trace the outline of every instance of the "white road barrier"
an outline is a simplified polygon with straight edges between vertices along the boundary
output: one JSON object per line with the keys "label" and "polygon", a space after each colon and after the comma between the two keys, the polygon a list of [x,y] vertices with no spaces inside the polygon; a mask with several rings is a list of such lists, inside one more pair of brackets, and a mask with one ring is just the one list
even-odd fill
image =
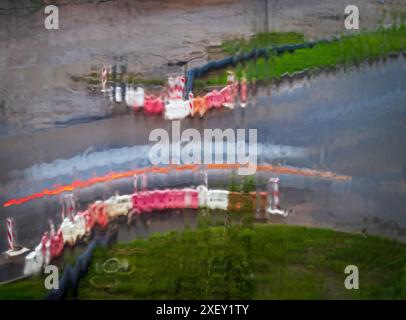
{"label": "white road barrier", "polygon": [[228,199],[229,191],[225,190],[208,190],[207,197],[207,207],[211,209],[218,209],[227,210],[228,206]]}
{"label": "white road barrier", "polygon": [[29,253],[25,258],[24,270],[23,271],[24,275],[34,275],[39,274],[42,270],[44,263],[44,257],[42,253],[42,244],[39,244],[35,249],[35,250]]}
{"label": "white road barrier", "polygon": [[132,195],[123,195],[121,196],[117,195],[112,197],[105,201],[103,202],[106,206],[106,211],[109,217],[111,218],[115,218],[121,216],[126,216],[132,208],[133,204],[132,203]]}

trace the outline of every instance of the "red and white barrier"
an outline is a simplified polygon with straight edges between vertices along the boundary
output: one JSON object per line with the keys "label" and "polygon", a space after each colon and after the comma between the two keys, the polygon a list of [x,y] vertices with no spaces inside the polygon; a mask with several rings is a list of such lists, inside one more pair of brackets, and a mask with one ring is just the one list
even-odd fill
{"label": "red and white barrier", "polygon": [[234,85],[235,81],[235,76],[234,72],[229,70],[228,72],[227,70],[227,85]]}
{"label": "red and white barrier", "polygon": [[208,190],[206,186],[201,185],[197,187],[198,197],[198,203],[199,207],[206,207],[207,203],[207,194]]}
{"label": "red and white barrier", "polygon": [[179,209],[192,208],[197,209],[199,206],[199,192],[195,189],[167,189],[163,190],[144,191],[137,192],[132,195],[132,205],[135,212],[139,214],[141,213],[150,212],[154,210],[175,209]]}
{"label": "red and white barrier", "polygon": [[168,100],[168,101],[165,105],[165,119],[170,120],[180,120],[185,118],[190,115],[191,115],[191,110],[193,110],[193,106],[192,102],[189,96],[189,100],[175,99],[177,100]]}
{"label": "red and white barrier", "polygon": [[273,208],[277,208],[278,209],[280,208],[279,203],[279,178],[271,178],[270,181],[271,182],[272,198]]}
{"label": "red and white barrier", "polygon": [[131,102],[133,103],[133,107],[136,112],[139,108],[144,107],[145,99],[145,91],[143,87],[138,86],[135,91],[132,91],[133,98]]}
{"label": "red and white barrier", "polygon": [[90,211],[94,218],[96,224],[103,228],[105,228],[109,222],[109,218],[106,211],[106,207],[103,201],[96,201],[95,203],[90,206]]}
{"label": "red and white barrier", "polygon": [[45,266],[49,265],[49,264],[51,257],[51,251],[50,253],[51,245],[50,238],[48,232],[45,232],[41,239],[41,245],[42,253],[44,260],[44,264]]}
{"label": "red and white barrier", "polygon": [[222,89],[221,88],[220,94],[221,94],[223,98],[223,103],[221,104],[225,107],[232,109],[234,108],[235,100],[235,89],[233,84],[229,84],[231,85],[228,85]]}
{"label": "red and white barrier", "polygon": [[[194,98],[192,93],[188,96],[188,100],[184,100],[184,91],[186,80],[184,76],[169,77],[167,82],[165,100],[160,96],[150,95],[146,95],[143,87],[139,86],[135,89],[132,84],[126,84],[126,90],[124,100],[127,106],[137,110],[144,106],[144,113],[153,115],[165,112],[165,118],[169,120],[182,119],[190,115],[192,117],[198,112],[201,118],[208,109],[226,107],[232,109],[234,108],[237,95],[240,93],[241,99],[241,106],[245,108],[247,100],[247,84],[245,76],[239,93],[238,82],[235,78],[235,74],[231,71],[227,71],[227,85],[219,91],[214,89],[203,97],[198,97]],[[103,66],[101,73],[101,82],[102,92],[107,92],[111,101],[119,103],[123,102],[122,89],[121,84],[117,84],[107,87],[108,76],[110,71],[107,67]]]}
{"label": "red and white barrier", "polygon": [[240,92],[240,104],[242,108],[245,108],[247,104],[248,96],[248,88],[247,81],[245,77],[243,77],[241,81]]}
{"label": "red and white barrier", "polygon": [[106,206],[106,212],[110,219],[113,219],[120,216],[125,216],[129,213],[132,208],[132,196],[130,195],[124,195],[122,196],[116,195],[111,197],[107,200],[105,201],[104,202]]}
{"label": "red and white barrier", "polygon": [[13,257],[18,256],[25,253],[26,252],[30,250],[26,248],[18,245],[16,242],[15,225],[15,221],[11,217],[7,217],[9,218],[6,218],[6,230],[7,228],[6,234],[8,246],[8,250],[4,254],[9,257]]}
{"label": "red and white barrier", "polygon": [[55,227],[52,221],[50,221],[50,253],[51,259],[59,257],[63,250],[64,244],[62,232],[59,229],[57,233],[55,230]]}
{"label": "red and white barrier", "polygon": [[92,230],[96,222],[94,217],[93,217],[92,213],[89,209],[82,212],[78,212],[77,216],[79,216],[83,218],[85,222],[85,235],[89,235]]}
{"label": "red and white barrier", "polygon": [[103,92],[103,93],[107,91],[107,83],[109,71],[109,69],[105,66],[104,65],[101,71],[101,92]]}
{"label": "red and white barrier", "polygon": [[14,243],[15,239],[14,232],[14,222],[11,218],[7,218],[6,220],[7,230],[7,235],[8,249],[12,251],[13,249],[14,251]]}
{"label": "red and white barrier", "polygon": [[183,99],[185,83],[185,78],[182,76],[178,76],[176,77],[169,77],[168,79],[167,90],[167,94],[168,100],[181,100]]}
{"label": "red and white barrier", "polygon": [[86,218],[80,215],[76,214],[73,219],[73,222],[75,230],[76,236],[76,240],[82,239],[86,236],[87,232],[86,222]]}
{"label": "red and white barrier", "polygon": [[194,100],[194,96],[192,92],[189,92],[188,98],[189,106],[189,113],[193,118],[195,113]]}
{"label": "red and white barrier", "polygon": [[133,107],[133,90],[132,85],[126,84],[126,87],[124,100],[126,104],[127,107]]}
{"label": "red and white barrier", "polygon": [[69,245],[72,246],[76,243],[76,236],[75,227],[73,222],[70,218],[66,217],[62,222],[59,230],[62,234],[63,239],[64,243]]}
{"label": "red and white barrier", "polygon": [[205,95],[205,102],[208,109],[215,108],[221,108],[223,104],[224,101],[223,96],[218,90],[214,90]]}
{"label": "red and white barrier", "polygon": [[117,103],[121,103],[122,101],[122,89],[120,84],[117,84],[115,87],[115,100]]}
{"label": "red and white barrier", "polygon": [[177,76],[177,85],[176,98],[179,99],[183,99],[184,93],[185,82],[185,78],[183,76],[179,76],[178,78]]}
{"label": "red and white barrier", "polygon": [[177,78],[171,77],[168,78],[167,93],[167,100],[165,104],[165,111],[164,115],[166,120],[180,120],[185,118],[188,116],[193,114],[193,94],[188,96],[189,100],[183,100],[185,82],[185,78],[182,76],[175,77]]}
{"label": "red and white barrier", "polygon": [[206,205],[208,208],[213,209],[218,209],[227,210],[228,206],[228,201],[229,191],[225,190],[208,190],[207,194]]}
{"label": "red and white barrier", "polygon": [[271,214],[276,214],[284,216],[287,216],[288,212],[284,210],[281,209],[279,202],[279,195],[280,197],[279,190],[279,178],[270,178],[269,182],[270,184],[270,192],[269,199],[271,200],[267,211]]}
{"label": "red and white barrier", "polygon": [[[213,209],[227,210],[229,203],[229,190],[211,190],[202,184],[195,189],[190,188],[157,190],[147,190],[147,175],[142,175],[141,191],[137,192],[137,176],[134,176],[134,194],[121,196],[117,195],[111,197],[105,201],[97,201],[89,206],[88,210],[72,215],[75,208],[72,194],[67,197],[69,216],[64,218],[57,232],[51,222],[50,227],[50,233],[45,232],[35,250],[27,255],[25,259],[24,274],[29,275],[38,273],[54,259],[61,255],[65,244],[74,245],[79,238],[89,235],[96,225],[105,228],[111,220],[121,216],[131,216],[134,212],[139,214],[168,209],[178,209],[206,207]],[[279,205],[279,178],[270,178],[271,193],[269,210],[269,214],[278,214],[286,216],[287,212],[281,209]],[[14,247],[13,222],[7,221],[9,245]],[[207,175],[205,171],[205,183],[207,186]]]}
{"label": "red and white barrier", "polygon": [[192,103],[193,108],[193,112],[190,114],[193,116],[198,113],[200,117],[201,118],[202,118],[208,109],[208,107],[206,103],[206,97],[198,97],[194,98],[193,95],[191,92],[192,96],[189,95],[189,98]]}
{"label": "red and white barrier", "polygon": [[177,84],[177,79],[173,77],[169,77],[168,79],[167,90],[167,95],[169,100],[175,100],[177,97],[177,88],[176,90]]}
{"label": "red and white barrier", "polygon": [[161,97],[157,97],[153,95],[146,95],[144,101],[144,112],[152,115],[159,114],[163,112],[165,107],[164,102]]}
{"label": "red and white barrier", "polygon": [[50,236],[50,255],[51,259],[57,258],[62,254],[64,247],[64,243],[63,236],[61,231],[59,231],[53,235]]}
{"label": "red and white barrier", "polygon": [[41,272],[44,265],[44,257],[42,253],[42,244],[40,243],[36,248],[25,257],[25,261],[24,265],[23,274],[27,276],[39,274]]}

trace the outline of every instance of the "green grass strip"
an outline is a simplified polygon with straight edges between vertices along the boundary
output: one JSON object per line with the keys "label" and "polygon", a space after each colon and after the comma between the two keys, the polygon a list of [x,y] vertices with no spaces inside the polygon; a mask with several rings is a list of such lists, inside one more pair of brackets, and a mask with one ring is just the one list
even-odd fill
{"label": "green grass strip", "polygon": [[[323,229],[282,225],[252,224],[252,215],[241,213],[229,214],[222,212],[227,218],[219,217],[219,213],[204,213],[200,215],[198,229],[154,235],[147,239],[138,239],[129,243],[120,243],[111,248],[97,248],[88,274],[80,283],[79,298],[84,299],[406,299],[406,245],[395,241],[373,236],[365,236]],[[42,277],[22,280],[9,284],[0,286],[0,299],[42,299],[45,295]],[[347,265],[356,265],[359,269],[359,290],[347,290],[344,286],[345,277],[344,270]],[[127,261],[130,267],[115,273],[106,273],[103,269],[103,263],[112,257],[122,262]]]}
{"label": "green grass strip", "polygon": [[[388,29],[381,28],[375,31],[366,33],[361,33],[343,37],[337,41],[329,43],[321,43],[312,48],[299,49],[292,53],[285,53],[279,56],[273,55],[268,60],[261,58],[244,63],[240,63],[234,68],[227,68],[231,70],[234,69],[238,79],[245,72],[249,81],[278,79],[287,73],[291,74],[311,69],[341,66],[351,66],[362,62],[368,60],[372,61],[386,56],[390,54],[405,51],[406,47],[406,26],[402,24],[398,27],[392,27]],[[257,36],[252,40],[242,41],[244,40],[227,41],[223,46],[223,50],[228,53],[235,54],[249,51],[256,47],[272,47],[279,43],[273,39],[277,36],[275,34]],[[219,75],[217,71],[216,74],[205,76],[205,80],[198,82],[196,86],[201,87],[205,85],[224,85],[226,82],[226,76],[225,71]],[[292,36],[286,38],[280,35],[282,44],[290,44],[295,40],[300,39],[299,35]]]}
{"label": "green grass strip", "polygon": [[[89,274],[81,283],[79,293],[81,299],[401,299],[406,298],[406,245],[397,242],[370,236],[366,237],[323,229],[277,225],[255,225],[251,227],[214,227],[199,229],[195,231],[174,232],[154,236],[147,240],[139,240],[126,244],[120,244],[111,249],[97,249]],[[100,264],[112,257],[128,260],[133,272],[108,274],[100,270]],[[344,270],[347,265],[357,265],[360,273],[360,290],[347,290],[344,286]]]}

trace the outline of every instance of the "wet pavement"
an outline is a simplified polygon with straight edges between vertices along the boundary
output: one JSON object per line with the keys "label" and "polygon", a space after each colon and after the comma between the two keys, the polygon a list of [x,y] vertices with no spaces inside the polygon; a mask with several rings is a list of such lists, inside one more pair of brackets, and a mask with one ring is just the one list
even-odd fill
{"label": "wet pavement", "polygon": [[[168,61],[187,61],[194,57],[205,57],[206,47],[210,42],[263,30],[263,22],[259,17],[261,1],[247,7],[247,1],[222,1],[221,4],[171,1],[166,5],[157,6],[156,1],[141,1],[136,5],[127,1],[112,1],[96,5],[63,6],[61,12],[61,29],[57,33],[43,33],[41,11],[17,12],[0,20],[0,151],[0,202],[34,193],[57,184],[67,184],[73,181],[148,166],[149,133],[156,128],[171,130],[171,124],[160,116],[154,117],[132,112],[111,118],[111,104],[98,93],[90,93],[73,83],[70,74],[87,74],[92,66],[115,61],[125,61],[130,69],[152,77],[158,75],[182,71],[182,67],[168,67]],[[400,57],[367,65],[285,81],[279,85],[259,86],[246,109],[210,111],[203,119],[184,119],[180,127],[199,129],[254,128],[258,129],[259,163],[280,164],[329,171],[352,176],[351,184],[285,175],[281,175],[281,205],[294,211],[286,218],[272,217],[270,222],[330,227],[342,230],[371,233],[406,240],[406,217],[404,208],[406,196],[406,58]],[[273,12],[269,26],[273,29],[303,31],[310,39],[339,32],[341,23],[334,12],[343,11],[344,5],[334,1],[312,1],[304,3],[292,0],[281,3],[270,1]],[[0,209],[0,222],[10,215],[16,219],[19,243],[33,249],[52,218],[56,224],[60,224],[60,210],[57,197],[48,197],[16,206]],[[120,225],[119,241],[153,233],[196,226],[197,212],[170,212],[153,214],[131,227]],[[78,207],[82,209],[96,199],[104,199],[118,191],[123,194],[132,192],[132,181],[127,178],[78,191]],[[201,172],[185,172],[167,176],[149,175],[149,187],[188,186],[203,183]],[[368,11],[367,27],[373,27],[380,16],[382,5],[358,0]],[[231,172],[209,172],[209,187],[223,187]],[[261,173],[256,176],[259,190],[265,190],[265,181],[272,173]],[[0,252],[6,248],[4,228],[0,228]],[[80,13],[89,13],[87,19],[78,18]],[[398,5],[396,1],[391,1],[386,9]],[[17,268],[7,275],[14,276]]]}
{"label": "wet pavement", "polygon": [[[406,143],[403,138],[406,134],[406,69],[405,58],[400,57],[369,65],[286,81],[277,86],[258,87],[256,96],[250,96],[250,102],[246,109],[210,111],[204,119],[186,119],[181,122],[182,129],[194,127],[201,132],[207,128],[256,128],[258,132],[258,163],[280,164],[329,171],[352,176],[351,184],[294,176],[281,176],[282,206],[293,209],[295,213],[277,222],[329,227],[358,232],[365,229],[369,232],[405,240],[406,217],[404,213],[404,200],[406,196]],[[78,179],[84,180],[96,176],[148,166],[149,134],[153,128],[167,128],[170,133],[171,123],[160,117],[148,117],[139,112],[121,116],[69,126],[0,140],[1,156],[1,201],[24,196],[58,184],[66,184]],[[16,218],[20,242],[31,247],[37,243],[50,218],[58,223],[60,211],[57,197],[49,197],[24,204],[1,209],[0,220],[10,215]],[[108,197],[118,190],[123,194],[132,192],[132,179],[123,179],[77,191],[80,208],[85,208],[88,202]],[[198,185],[204,181],[200,172],[175,172],[168,176],[157,174],[149,175],[149,187],[158,187]],[[223,186],[231,172],[209,172],[209,186],[214,187]],[[265,190],[265,180],[271,173],[260,173],[257,178],[260,190]],[[3,233],[0,239],[0,249],[6,248]]]}

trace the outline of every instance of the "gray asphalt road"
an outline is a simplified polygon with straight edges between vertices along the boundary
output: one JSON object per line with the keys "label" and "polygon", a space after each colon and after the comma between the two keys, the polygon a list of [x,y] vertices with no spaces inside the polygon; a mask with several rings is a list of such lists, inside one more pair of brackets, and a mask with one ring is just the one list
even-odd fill
{"label": "gray asphalt road", "polygon": [[[44,7],[36,9],[22,9],[40,3],[36,1],[23,1],[19,2],[8,0],[0,3],[0,135],[15,134],[48,127],[57,122],[80,117],[97,117],[109,114],[109,105],[104,101],[88,95],[71,81],[71,74],[88,74],[92,68],[116,61],[123,61],[127,63],[129,70],[151,77],[181,71],[181,67],[168,67],[169,62],[175,63],[195,59],[197,64],[206,62],[206,46],[224,39],[247,36],[255,32],[267,31],[296,31],[304,33],[309,39],[344,33],[344,8],[348,3],[343,0],[282,0],[269,0],[265,11],[265,0],[246,1],[242,0],[179,0],[161,1],[155,0],[75,1],[75,5],[70,1],[61,0],[54,2],[59,4],[60,30],[45,30],[44,25]],[[401,0],[384,1],[355,0],[350,3],[358,5],[362,18],[361,29],[375,29],[381,21],[391,21],[391,14],[403,6]]]}
{"label": "gray asphalt road", "polygon": [[[167,66],[168,62],[186,61],[191,58],[205,55],[205,47],[211,42],[264,30],[263,1],[169,1],[166,5],[159,1],[132,2],[122,0],[61,6],[61,29],[53,33],[43,29],[43,13],[38,10],[8,9],[2,2],[0,11],[0,201],[23,196],[60,183],[147,165],[145,153],[149,132],[154,128],[170,128],[170,124],[159,117],[146,117],[140,114],[132,114],[55,129],[55,123],[77,118],[95,118],[109,114],[109,104],[102,96],[88,93],[70,82],[70,74],[90,72],[91,67],[118,60],[125,61],[130,68],[148,76],[181,71]],[[250,98],[250,106],[232,111],[223,110],[209,113],[205,119],[188,119],[182,122],[182,128],[197,128],[201,133],[204,128],[257,128],[261,162],[276,163],[333,171],[353,176],[352,184],[345,187],[329,182],[281,176],[283,205],[295,211],[287,219],[276,222],[329,227],[358,232],[366,228],[369,232],[406,240],[404,207],[406,171],[406,154],[405,150],[406,122],[406,66],[404,57],[368,66],[284,83],[278,87],[258,88],[258,93]],[[303,32],[309,37],[319,37],[342,32],[341,14],[345,5],[344,1],[306,0],[269,1],[269,30],[294,30]],[[37,243],[50,218],[58,222],[59,208],[56,198],[50,198],[0,210],[0,221],[10,215],[16,218],[20,242],[31,247]],[[389,12],[402,4],[398,1],[385,1],[385,5],[372,1],[354,1],[364,12],[364,27],[375,28],[385,8]],[[80,206],[85,206],[87,202],[108,196],[116,191],[131,192],[131,180],[80,190]],[[123,240],[138,234],[147,234],[157,220],[159,230],[184,226],[184,219],[158,216],[134,231],[122,231]],[[155,183],[165,185],[198,183],[199,176],[173,177],[164,183],[155,176]],[[210,184],[217,186],[228,177],[228,173],[210,176]],[[0,228],[0,252],[5,248],[4,228]]]}

